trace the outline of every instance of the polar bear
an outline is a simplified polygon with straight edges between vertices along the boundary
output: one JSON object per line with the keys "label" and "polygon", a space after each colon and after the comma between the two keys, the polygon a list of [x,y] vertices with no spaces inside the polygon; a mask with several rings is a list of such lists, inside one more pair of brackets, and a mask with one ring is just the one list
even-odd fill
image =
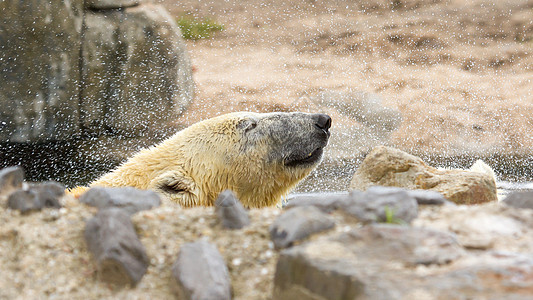
{"label": "polar bear", "polygon": [[320,162],[330,135],[331,118],[327,114],[291,113],[262,113],[238,112],[223,115],[199,122],[183,130],[156,146],[141,151],[116,169],[93,182],[90,186],[122,187],[129,186],[141,189],[150,189],[156,191],[163,199],[167,199],[186,207],[213,205],[219,193],[226,189],[234,191],[245,207],[262,207],[276,205],[285,194],[312,171]]}

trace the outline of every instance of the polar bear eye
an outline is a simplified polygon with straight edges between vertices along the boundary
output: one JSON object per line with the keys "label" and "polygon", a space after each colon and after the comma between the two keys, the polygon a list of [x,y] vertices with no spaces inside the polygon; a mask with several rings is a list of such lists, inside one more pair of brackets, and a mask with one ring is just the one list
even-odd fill
{"label": "polar bear eye", "polygon": [[252,130],[257,127],[257,121],[255,120],[249,119],[245,119],[247,120],[243,120],[239,123],[239,127],[245,131],[246,132],[248,132]]}
{"label": "polar bear eye", "polygon": [[257,122],[255,121],[251,121],[250,123],[245,130],[245,131],[249,131],[257,127]]}

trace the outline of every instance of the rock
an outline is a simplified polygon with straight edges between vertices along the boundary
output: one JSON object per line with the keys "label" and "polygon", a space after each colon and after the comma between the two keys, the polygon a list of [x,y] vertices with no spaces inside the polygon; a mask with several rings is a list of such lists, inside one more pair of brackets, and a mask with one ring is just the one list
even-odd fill
{"label": "rock", "polygon": [[403,189],[390,187],[372,186],[365,192],[352,191],[349,195],[349,200],[340,204],[344,211],[354,216],[360,221],[364,223],[375,222],[400,223],[409,223],[418,216],[418,206],[414,197],[407,191]]}
{"label": "rock", "polygon": [[[477,255],[475,259],[463,264],[459,263],[456,268],[427,276],[421,280],[421,285],[417,286],[417,289],[423,289],[427,291],[431,291],[431,295],[437,299],[524,299],[522,300],[530,299],[533,292],[533,260],[531,256],[509,252],[490,252]],[[412,299],[407,296],[403,299]]]}
{"label": "rock", "polygon": [[27,213],[34,210],[38,210],[42,209],[41,201],[39,202],[35,194],[27,190],[18,190],[10,194],[7,204],[9,209],[18,210],[23,214]]}
{"label": "rock", "polygon": [[49,1],[0,1],[0,9],[2,16],[2,30],[0,30],[0,40],[3,46],[0,55],[0,142],[39,142],[51,140],[69,140],[78,133],[80,116],[78,112],[79,86],[80,72],[79,63],[81,31],[83,20],[83,0],[62,1],[58,0]]}
{"label": "rock", "polygon": [[98,11],[87,11],[85,17],[86,32],[82,47],[83,64],[82,73],[84,84],[82,95],[81,110],[83,114],[82,122],[86,131],[99,134],[103,127],[114,133],[138,136],[147,130],[164,129],[167,123],[173,120],[186,109],[192,100],[194,87],[191,65],[180,30],[175,21],[160,5],[143,4],[136,6],[102,13]]}
{"label": "rock", "polygon": [[174,20],[162,6],[138,0],[78,0],[66,1],[53,0],[49,1],[0,1],[3,25],[0,35],[0,41],[4,41],[0,55],[0,142],[25,143],[72,141],[74,137],[89,137],[120,134],[140,137],[148,130],[159,130],[168,126],[168,121],[173,121],[192,102],[194,85],[192,78],[192,69],[179,28]]}
{"label": "rock", "polygon": [[85,7],[89,9],[98,10],[104,10],[124,8],[140,5],[141,0],[88,0],[86,1],[85,2]]}
{"label": "rock", "polygon": [[59,202],[60,198],[65,194],[65,187],[63,184],[53,181],[46,182],[38,183],[33,183],[29,185],[29,191],[35,194],[39,202],[41,203],[42,207],[51,208],[59,208],[62,206]]}
{"label": "rock", "polygon": [[[338,241],[345,243],[357,253],[357,257],[371,256],[372,259],[385,260],[390,259],[400,261],[407,266],[426,265],[442,265],[450,263],[456,260],[465,254],[455,235],[447,232],[423,228],[385,224],[374,224],[353,230],[344,235],[338,236]],[[361,243],[365,246],[360,247]]]}
{"label": "rock", "polygon": [[144,247],[137,236],[129,215],[122,209],[112,208],[108,208],[99,211],[96,216],[88,221],[85,228],[84,237],[89,250],[92,254],[96,262],[98,270],[98,274],[102,281],[119,285],[136,285],[141,279],[146,272],[149,261]]}
{"label": "rock", "polygon": [[231,190],[224,190],[218,197],[215,202],[215,211],[217,215],[219,220],[224,228],[233,229],[240,229],[250,224],[249,216],[247,212],[242,205],[239,200]]}
{"label": "rock", "polygon": [[45,207],[48,208],[60,208],[61,206],[59,200],[64,194],[65,188],[62,184],[50,181],[51,182],[37,183],[31,184],[26,188],[13,192],[8,199],[8,208],[19,210],[22,213],[26,213],[35,210],[40,210]]}
{"label": "rock", "polygon": [[10,167],[0,170],[0,204],[5,203],[10,194],[15,191],[22,188],[22,185],[24,181],[24,169],[18,166],[13,166],[15,167]]}
{"label": "rock", "polygon": [[328,213],[339,208],[340,202],[347,201],[349,195],[343,195],[336,193],[326,193],[322,194],[314,194],[308,195],[304,194],[300,195],[293,195],[289,196],[287,205],[283,208],[288,209],[295,207],[308,206],[313,206],[319,208],[323,213]]}
{"label": "rock", "polygon": [[458,235],[458,239],[464,247],[472,249],[487,249],[492,248],[494,243],[499,239],[506,236],[510,238],[519,236],[520,233],[523,232],[523,225],[518,221],[512,218],[502,215],[484,212],[485,211],[473,211],[468,216],[464,215],[460,217],[450,220],[450,230]]}
{"label": "rock", "polygon": [[177,259],[172,268],[172,274],[174,279],[172,283],[172,287],[179,299],[196,299],[200,300],[217,299],[223,300],[232,298],[231,291],[231,286],[229,274],[227,267],[221,255],[215,246],[203,240],[197,242],[184,244],[181,248]]}
{"label": "rock", "polygon": [[526,208],[533,209],[533,191],[523,191],[521,192],[514,192],[508,195],[507,197],[502,200],[503,203],[509,206],[517,208]]}
{"label": "rock", "polygon": [[[451,234],[414,227],[383,224],[367,226],[331,236],[326,236],[282,251],[276,267],[273,299],[401,299],[401,295],[422,279],[416,279],[407,271],[418,265],[438,264],[447,264],[460,258],[464,252]],[[406,265],[405,270],[401,266]]]}
{"label": "rock", "polygon": [[141,190],[130,187],[118,188],[97,187],[93,187],[79,197],[80,202],[102,209],[112,207],[121,208],[130,215],[143,210],[148,210],[154,207],[158,207],[161,202],[159,196],[154,192],[150,190]]}
{"label": "rock", "polygon": [[303,207],[296,207],[287,211],[278,217],[270,227],[269,229],[271,238],[276,248],[284,248],[292,246],[294,242],[302,240],[315,233],[333,228],[335,225],[333,218],[322,212],[318,208],[311,206],[305,206]]}
{"label": "rock", "polygon": [[[284,300],[300,299],[305,300],[332,299],[357,299],[364,295],[365,285],[359,274],[358,270],[348,261],[357,259],[339,243],[319,243],[315,242],[308,246],[298,246],[283,250],[280,255],[276,268],[274,279],[274,286],[273,299]],[[318,257],[313,254],[316,250],[320,253]]]}
{"label": "rock", "polygon": [[461,170],[438,170],[426,164],[419,158],[396,149],[382,146],[373,149],[366,157],[353,176],[349,188],[356,190],[366,190],[369,186],[376,185],[402,187],[410,189],[419,189],[432,190],[441,193],[445,198],[458,204],[475,204],[493,201],[497,200],[496,186],[494,178],[488,174],[484,173]]}
{"label": "rock", "polygon": [[449,205],[453,205],[453,203],[447,200],[446,199],[442,194],[435,191],[429,190],[408,190],[408,193],[413,197],[414,197],[418,204],[419,205],[443,205],[447,204]]}
{"label": "rock", "polygon": [[464,248],[476,251],[491,249],[501,249],[510,250],[519,249],[523,246],[512,245],[518,241],[525,244],[531,243],[527,229],[531,227],[533,218],[533,211],[520,209],[511,208],[497,203],[492,203],[485,205],[478,205],[469,207],[461,206],[444,206],[437,209],[425,210],[423,214],[414,222],[413,226],[430,228],[452,232],[456,235],[459,242]]}

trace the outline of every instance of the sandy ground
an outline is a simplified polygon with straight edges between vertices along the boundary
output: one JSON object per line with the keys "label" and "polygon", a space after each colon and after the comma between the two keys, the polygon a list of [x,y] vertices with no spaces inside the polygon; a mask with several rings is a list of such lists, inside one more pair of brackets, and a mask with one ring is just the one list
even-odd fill
{"label": "sandy ground", "polygon": [[147,211],[138,213],[132,218],[134,225],[150,259],[150,264],[146,273],[141,281],[135,288],[119,287],[102,282],[98,278],[97,267],[87,249],[83,236],[86,221],[94,215],[95,209],[81,204],[70,196],[66,196],[63,200],[65,205],[60,211],[47,209],[43,211],[21,216],[18,212],[9,210],[0,205],[0,263],[2,274],[0,281],[0,299],[172,299],[171,278],[171,266],[175,261],[181,245],[203,238],[215,244],[228,264],[234,293],[236,299],[268,299],[272,289],[272,280],[278,255],[269,239],[268,228],[274,218],[281,213],[277,208],[257,209],[250,211],[251,225],[241,230],[225,230],[217,223],[213,208],[202,208],[184,209],[168,203],[161,207]]}
{"label": "sandy ground", "polygon": [[460,153],[530,153],[533,145],[533,98],[531,94],[533,74],[533,1],[438,0],[295,1],[185,1],[161,0],[173,15],[191,14],[200,18],[209,17],[225,25],[224,31],[207,40],[189,41],[188,48],[196,70],[194,77],[197,84],[197,98],[188,112],[178,121],[187,125],[202,119],[227,112],[241,110],[266,112],[271,111],[321,111],[329,113],[335,119],[332,132],[346,140],[354,140],[342,149],[331,149],[330,155],[341,157],[367,150],[366,143],[357,134],[361,129],[361,124],[333,108],[321,106],[308,100],[321,91],[361,91],[375,93],[381,97],[385,106],[399,110],[403,116],[402,125],[387,139],[380,142],[412,152],[429,152],[449,155]]}

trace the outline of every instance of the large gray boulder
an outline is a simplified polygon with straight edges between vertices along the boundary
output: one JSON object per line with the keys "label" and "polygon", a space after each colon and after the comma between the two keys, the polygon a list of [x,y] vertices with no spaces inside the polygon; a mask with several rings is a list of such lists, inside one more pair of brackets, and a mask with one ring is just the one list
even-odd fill
{"label": "large gray boulder", "polygon": [[468,170],[439,170],[428,165],[420,158],[390,147],[379,146],[373,149],[365,158],[353,176],[350,185],[351,190],[365,190],[369,187],[376,185],[401,187],[411,189],[417,189],[432,190],[440,193],[447,199],[459,204],[474,204],[497,201],[497,195],[495,179],[493,174],[482,172],[476,172]]}
{"label": "large gray boulder", "polygon": [[149,260],[144,247],[137,235],[129,215],[124,209],[116,208],[106,208],[98,212],[95,217],[87,221],[84,233],[84,237],[88,248],[92,254],[96,262],[99,276],[103,282],[119,285],[129,285],[134,286],[140,281],[146,272],[149,264]]}
{"label": "large gray boulder", "polygon": [[1,47],[0,56],[0,142],[28,143],[69,140],[77,136],[96,135],[122,133],[129,136],[139,136],[149,128],[154,129],[161,127],[184,111],[194,96],[191,66],[179,28],[174,20],[160,5],[148,4],[133,0],[112,1],[100,0],[85,1],[80,0],[60,1],[13,0],[0,2],[0,43]]}
{"label": "large gray boulder", "polygon": [[324,299],[413,299],[400,297],[410,290],[416,288],[418,278],[409,271],[419,266],[435,266],[451,263],[465,254],[452,234],[428,229],[394,225],[371,225],[349,230],[343,233],[322,237],[282,251],[277,264],[274,280],[274,299],[303,299],[307,300]]}
{"label": "large gray boulder", "polygon": [[232,292],[231,281],[228,269],[223,258],[215,245],[205,240],[201,240],[191,243],[187,243],[181,246],[176,262],[172,265],[172,276],[171,287],[178,297],[178,299],[189,300],[201,300],[220,299],[218,300],[232,299]]}
{"label": "large gray boulder", "polygon": [[33,0],[23,1],[0,1],[0,141],[9,142],[32,142],[67,139],[79,132],[79,115],[78,108],[80,69],[79,62],[83,9],[83,0],[60,1],[56,0],[48,1]]}
{"label": "large gray boulder", "polygon": [[161,127],[184,111],[193,97],[193,86],[191,66],[179,28],[174,20],[162,6],[146,4],[119,10],[111,10],[105,13],[98,11],[88,11],[85,16],[86,36],[82,46],[82,73],[84,85],[81,95],[82,124],[89,132],[98,133],[103,129],[130,135],[138,135],[149,127]]}

